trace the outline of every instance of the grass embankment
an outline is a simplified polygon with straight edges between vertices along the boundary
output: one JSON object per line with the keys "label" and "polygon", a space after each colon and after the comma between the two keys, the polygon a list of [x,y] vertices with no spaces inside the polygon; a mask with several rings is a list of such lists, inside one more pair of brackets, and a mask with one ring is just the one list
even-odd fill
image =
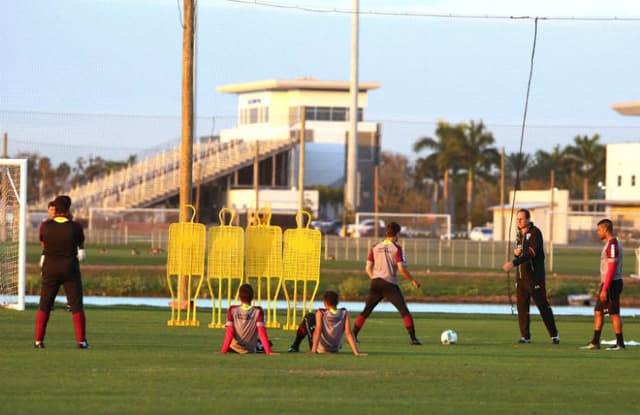
{"label": "grass embankment", "polygon": [[[88,259],[82,268],[85,294],[101,296],[168,296],[166,276],[166,252],[151,252],[145,246],[125,246],[109,247],[103,252],[100,247],[88,246],[87,251]],[[514,293],[514,272],[509,275],[497,270],[447,267],[412,268],[413,274],[424,284],[418,291],[403,282],[403,289],[409,301],[491,303],[509,303],[508,292]],[[598,271],[599,249],[556,249],[554,272],[548,274],[547,283],[550,299],[555,304],[566,304],[567,294],[593,293],[599,285]],[[343,300],[360,300],[367,294],[368,280],[364,271],[364,264],[360,262],[322,261],[319,294],[327,289],[338,289]],[[38,294],[40,283],[39,270],[37,266],[40,250],[36,245],[30,245],[28,251],[28,277],[27,288],[28,294]],[[640,305],[640,280],[625,278],[625,286],[623,294],[623,305]],[[627,254],[625,265],[625,275],[631,274],[636,259]],[[201,291],[203,297],[209,295],[205,285]]]}

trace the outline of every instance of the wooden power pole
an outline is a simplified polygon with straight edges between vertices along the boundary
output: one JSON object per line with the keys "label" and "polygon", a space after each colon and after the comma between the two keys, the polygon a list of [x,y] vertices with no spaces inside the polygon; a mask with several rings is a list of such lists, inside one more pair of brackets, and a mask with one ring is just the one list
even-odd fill
{"label": "wooden power pole", "polygon": [[183,47],[182,74],[182,132],[181,147],[180,170],[180,192],[179,196],[180,218],[181,222],[187,221],[190,217],[187,209],[187,205],[191,205],[192,193],[192,171],[194,112],[194,26],[195,19],[194,6],[194,0],[184,0]]}

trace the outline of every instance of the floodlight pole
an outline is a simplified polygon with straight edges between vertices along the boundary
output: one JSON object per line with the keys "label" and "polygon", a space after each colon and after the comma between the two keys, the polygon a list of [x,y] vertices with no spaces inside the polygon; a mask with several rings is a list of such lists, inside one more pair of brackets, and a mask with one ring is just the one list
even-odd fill
{"label": "floodlight pole", "polygon": [[180,221],[184,222],[188,221],[189,217],[187,205],[191,205],[192,193],[192,169],[194,122],[194,66],[193,62],[194,54],[194,0],[184,0],[183,46],[182,73],[182,132],[181,147],[180,170],[180,191],[179,195],[180,215]]}

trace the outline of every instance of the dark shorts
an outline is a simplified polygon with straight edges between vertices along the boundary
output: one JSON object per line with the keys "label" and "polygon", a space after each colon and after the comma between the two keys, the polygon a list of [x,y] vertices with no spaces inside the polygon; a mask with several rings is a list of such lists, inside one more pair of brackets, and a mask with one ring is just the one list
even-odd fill
{"label": "dark shorts", "polygon": [[83,292],[80,269],[76,258],[58,258],[52,259],[46,256],[43,268],[43,272],[39,308],[43,311],[49,312],[53,306],[60,287],[63,286],[71,312],[75,313],[83,310]]}
{"label": "dark shorts", "polygon": [[[605,314],[615,315],[620,313],[620,295],[623,289],[623,279],[612,281],[607,291],[607,301],[601,302],[599,298],[595,306],[595,310],[601,312]],[[602,288],[602,284],[601,284],[598,292],[601,292]]]}
{"label": "dark shorts", "polygon": [[379,302],[383,299],[385,299],[393,304],[403,317],[410,314],[403,296],[398,285],[390,283],[381,278],[375,278],[371,280],[369,292],[366,300],[365,307],[361,315],[367,318]]}

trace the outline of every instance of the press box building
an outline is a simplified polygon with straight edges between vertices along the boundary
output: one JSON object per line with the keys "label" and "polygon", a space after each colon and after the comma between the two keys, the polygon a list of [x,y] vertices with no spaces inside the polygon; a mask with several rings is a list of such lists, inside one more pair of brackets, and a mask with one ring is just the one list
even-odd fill
{"label": "press box building", "polygon": [[[281,80],[277,79],[222,85],[217,88],[218,92],[238,95],[237,126],[220,131],[220,141],[225,142],[236,140],[252,141],[263,140],[300,139],[303,107],[305,112],[305,165],[304,186],[325,185],[337,188],[344,186],[346,168],[347,138],[349,129],[350,85],[348,81],[324,81],[311,78],[300,78],[292,80]],[[381,84],[373,82],[360,82],[358,97],[358,148],[357,152],[356,211],[373,211],[373,169],[379,158],[381,130],[379,123],[364,121],[368,100],[368,91],[378,89]],[[298,161],[300,157],[300,145],[290,152],[287,172],[292,189],[297,191],[298,181]]]}

